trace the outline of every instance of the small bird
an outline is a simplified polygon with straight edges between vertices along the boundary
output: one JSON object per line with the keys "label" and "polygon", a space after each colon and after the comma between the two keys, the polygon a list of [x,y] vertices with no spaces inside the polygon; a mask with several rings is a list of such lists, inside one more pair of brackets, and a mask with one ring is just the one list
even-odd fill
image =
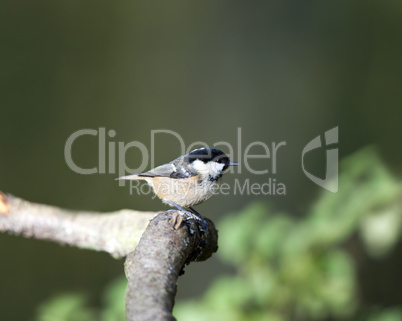
{"label": "small bird", "polygon": [[223,173],[229,166],[238,165],[238,163],[233,162],[220,150],[213,148],[200,148],[192,151],[188,154],[180,157],[170,162],[145,172],[117,178],[121,180],[144,180],[153,188],[154,192],[164,203],[175,207],[184,212],[188,212],[185,208],[189,208],[191,212],[202,218],[202,216],[195,210],[191,207],[209,199],[216,191],[219,187]]}

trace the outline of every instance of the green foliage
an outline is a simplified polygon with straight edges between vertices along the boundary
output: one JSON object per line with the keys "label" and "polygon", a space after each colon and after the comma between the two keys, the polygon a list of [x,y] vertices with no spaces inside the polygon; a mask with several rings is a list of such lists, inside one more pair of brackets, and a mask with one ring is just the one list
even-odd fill
{"label": "green foliage", "polygon": [[106,288],[104,295],[104,308],[101,313],[101,321],[118,321],[125,320],[125,290],[127,286],[127,280],[123,275],[109,284]]}
{"label": "green foliage", "polygon": [[104,305],[102,311],[89,306],[87,297],[79,293],[63,294],[55,297],[43,303],[39,308],[36,320],[39,321],[93,321],[97,320],[104,321],[120,321],[125,319],[124,308],[125,303],[124,298],[127,281],[124,277],[120,277],[109,284],[106,288],[103,297]]}
{"label": "green foliage", "polygon": [[[402,186],[387,171],[373,149],[367,148],[345,160],[341,165],[341,174],[339,178],[339,191],[335,194],[324,192],[309,213],[301,221],[285,213],[276,213],[264,203],[252,204],[239,213],[229,215],[219,226],[219,256],[226,262],[234,266],[237,272],[233,276],[218,278],[200,301],[182,302],[176,305],[175,314],[179,320],[232,320],[236,321],[251,320],[319,320],[329,318],[341,319],[352,318],[358,307],[356,275],[354,262],[342,245],[353,234],[360,233],[368,253],[376,257],[387,255],[400,236],[402,221],[400,200],[402,193]],[[401,315],[399,311],[386,311],[369,319],[375,321],[400,320]]]}
{"label": "green foliage", "polygon": [[368,319],[368,321],[402,321],[402,309],[398,308],[400,309],[394,308],[396,309],[390,309],[372,314]]}
{"label": "green foliage", "polygon": [[75,321],[90,320],[94,320],[95,315],[95,311],[87,307],[87,299],[84,295],[75,293],[69,294],[64,294],[51,299],[40,306],[38,314],[37,321]]}

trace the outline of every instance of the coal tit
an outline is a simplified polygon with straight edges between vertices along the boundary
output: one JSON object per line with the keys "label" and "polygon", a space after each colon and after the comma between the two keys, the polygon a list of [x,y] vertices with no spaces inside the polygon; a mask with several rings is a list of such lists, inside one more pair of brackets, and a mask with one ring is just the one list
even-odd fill
{"label": "coal tit", "polygon": [[201,148],[192,151],[188,154],[180,157],[166,164],[157,167],[146,172],[117,178],[123,180],[144,180],[153,188],[154,192],[164,203],[177,208],[182,211],[187,211],[182,208],[189,208],[194,214],[200,214],[191,207],[207,200],[215,193],[219,186],[223,173],[229,166],[238,165],[237,163],[230,161],[228,157],[220,150],[213,148]]}

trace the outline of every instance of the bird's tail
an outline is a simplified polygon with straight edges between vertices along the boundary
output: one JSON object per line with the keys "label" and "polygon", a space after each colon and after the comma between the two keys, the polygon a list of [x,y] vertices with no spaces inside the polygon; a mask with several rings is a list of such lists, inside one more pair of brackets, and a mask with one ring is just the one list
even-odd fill
{"label": "bird's tail", "polygon": [[141,176],[137,174],[132,174],[134,175],[121,176],[123,177],[116,178],[116,180],[132,180],[145,179],[146,177]]}

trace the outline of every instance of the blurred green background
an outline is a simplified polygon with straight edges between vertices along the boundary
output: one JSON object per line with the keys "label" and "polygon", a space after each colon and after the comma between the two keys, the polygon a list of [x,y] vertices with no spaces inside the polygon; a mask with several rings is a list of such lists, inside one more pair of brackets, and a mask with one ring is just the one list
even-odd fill
{"label": "blurred green background", "polygon": [[[233,186],[235,179],[263,183],[269,176],[286,185],[286,196],[220,195],[197,207],[202,214],[214,219],[220,229],[219,253],[208,261],[190,265],[179,281],[177,315],[183,319],[208,318],[201,311],[213,311],[218,321],[225,315],[231,320],[400,320],[402,249],[400,238],[400,180],[402,172],[402,150],[400,146],[402,110],[402,4],[398,1],[266,1],[262,2],[218,1],[133,2],[113,1],[0,1],[0,121],[0,189],[31,201],[56,205],[66,208],[105,211],[127,208],[158,211],[167,207],[148,196],[130,195],[127,187],[119,187],[115,181],[116,173],[79,175],[66,166],[64,147],[69,136],[77,130],[106,128],[117,133],[106,142],[141,142],[147,146],[151,145],[151,130],[170,129],[181,135],[187,146],[197,140],[212,144],[223,140],[237,147],[237,129],[241,127],[243,148],[254,141],[287,143],[278,153],[277,174],[251,175],[242,166],[242,174],[227,174],[223,180]],[[102,254],[0,234],[0,320],[42,320],[51,310],[64,311],[70,320],[91,319],[100,309],[106,314],[114,305],[107,298],[119,299],[116,281],[122,274],[123,262]],[[339,125],[339,154],[345,165],[340,170],[339,192],[335,194],[322,190],[305,176],[301,168],[301,152],[308,141]],[[87,136],[74,143],[73,160],[82,167],[98,166],[98,137]],[[155,162],[160,165],[180,155],[179,144],[173,136],[159,135],[155,143]],[[306,156],[306,167],[315,175],[323,177],[325,172],[325,150],[317,150]],[[137,168],[142,160],[138,151],[132,148],[126,155],[127,166]],[[262,170],[272,166],[268,159],[251,160],[253,168]],[[367,223],[368,214],[379,215],[379,223]],[[82,306],[82,314],[71,316],[69,310],[80,311],[76,306]],[[366,225],[385,227],[380,232]],[[253,153],[263,152],[256,147]]]}

